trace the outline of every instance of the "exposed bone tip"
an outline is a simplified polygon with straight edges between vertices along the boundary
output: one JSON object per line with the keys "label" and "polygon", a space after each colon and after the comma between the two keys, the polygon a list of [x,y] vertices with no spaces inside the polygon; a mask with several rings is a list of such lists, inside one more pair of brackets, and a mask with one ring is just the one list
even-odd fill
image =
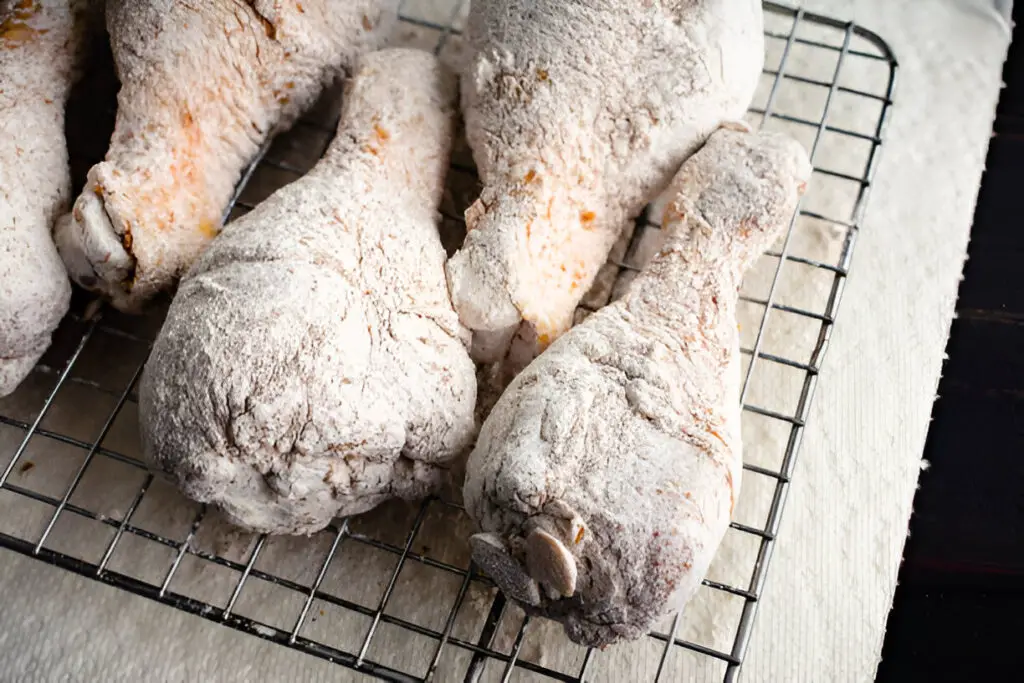
{"label": "exposed bone tip", "polygon": [[554,517],[561,523],[566,532],[566,538],[571,540],[572,545],[577,545],[581,543],[585,537],[586,533],[585,523],[582,518],[573,507],[564,501],[559,499],[555,499],[546,503],[543,509],[544,513],[550,517]]}
{"label": "exposed bone tip", "polygon": [[753,130],[750,124],[745,121],[737,119],[738,120],[730,120],[722,121],[719,125],[720,129],[730,130],[743,133],[751,133]]}
{"label": "exposed bone tip", "polygon": [[508,551],[503,541],[498,535],[491,533],[479,533],[470,537],[470,544],[474,561],[493,579],[507,596],[519,602],[537,607],[540,603],[539,586],[516,561]]}
{"label": "exposed bone tip", "polygon": [[500,537],[495,534],[485,532],[475,534],[470,537],[470,542],[471,548],[474,554],[478,551],[485,552],[497,551],[506,552],[506,548],[504,543]]}
{"label": "exposed bone tip", "polygon": [[85,289],[103,294],[113,298],[123,293],[115,283],[123,282],[131,276],[135,266],[135,261],[125,248],[122,237],[117,232],[106,211],[102,198],[94,192],[84,192],[75,202],[71,212],[57,219],[54,230],[54,241],[71,279]]}
{"label": "exposed bone tip", "polygon": [[577,577],[577,567],[573,556],[560,541],[542,529],[537,528],[532,531],[526,540],[526,556],[527,568],[531,577],[564,597],[571,597],[575,592]]}

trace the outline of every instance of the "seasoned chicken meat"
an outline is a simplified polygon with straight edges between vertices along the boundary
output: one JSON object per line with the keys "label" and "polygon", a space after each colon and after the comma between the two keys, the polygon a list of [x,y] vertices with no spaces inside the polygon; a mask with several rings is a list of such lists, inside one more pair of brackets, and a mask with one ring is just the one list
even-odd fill
{"label": "seasoned chicken meat", "polygon": [[575,310],[624,228],[668,183],[681,164],[723,122],[739,121],[751,101],[764,59],[761,0],[473,0],[467,34],[475,55],[463,78],[463,104],[467,133],[483,182],[481,197],[466,213],[468,238],[446,267],[453,300],[464,323],[474,331],[474,358],[488,362],[505,362],[510,377],[571,325]]}
{"label": "seasoned chicken meat", "polygon": [[191,498],[220,506],[235,524],[264,533],[313,533],[338,516],[362,512],[391,497],[418,498],[435,491],[444,481],[449,461],[470,446],[475,433],[476,373],[468,352],[469,336],[451,305],[444,277],[444,252],[438,232],[438,212],[453,134],[457,81],[432,55],[414,50],[388,50],[366,56],[347,91],[341,124],[328,153],[308,175],[277,191],[251,213],[229,225],[183,279],[145,370],[139,396],[143,449]]}
{"label": "seasoned chicken meat", "polygon": [[274,2],[267,0],[206,0],[197,3],[172,0],[108,0],[106,20],[120,85],[115,131],[105,161],[90,169],[87,186],[58,226],[57,241],[70,274],[79,285],[104,294],[118,309],[136,311],[155,294],[172,286],[221,228],[223,215],[243,171],[269,137],[289,126],[318,96],[323,86],[341,73],[363,51],[374,48],[386,36],[397,0],[313,0]]}
{"label": "seasoned chicken meat", "polygon": [[67,210],[71,184],[65,136],[65,106],[73,83],[82,70],[90,39],[101,26],[102,6],[100,0],[0,0],[0,397],[11,393],[34,366],[50,344],[52,334],[69,307],[71,287],[65,269],[52,240],[52,228],[57,217]]}
{"label": "seasoned chicken meat", "polygon": [[682,609],[701,583],[729,523],[741,479],[740,360],[735,312],[742,274],[790,222],[811,168],[801,145],[784,136],[721,130],[679,172],[670,191],[674,197],[664,216],[665,244],[623,298],[595,313],[563,336],[515,378],[486,421],[468,463],[465,493],[467,511],[482,531],[472,539],[474,558],[501,588],[530,612],[562,621],[571,640],[593,647],[642,636],[663,614]]}

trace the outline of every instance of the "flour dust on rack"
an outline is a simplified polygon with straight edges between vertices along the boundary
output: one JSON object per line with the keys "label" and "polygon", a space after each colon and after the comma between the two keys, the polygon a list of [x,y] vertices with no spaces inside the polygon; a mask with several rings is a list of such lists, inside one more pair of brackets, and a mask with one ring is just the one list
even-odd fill
{"label": "flour dust on rack", "polygon": [[[885,42],[864,28],[773,3],[766,3],[766,68],[748,120],[754,125],[790,133],[805,144],[815,165],[814,177],[790,229],[744,280],[740,312],[743,376],[744,479],[735,518],[706,581],[686,611],[638,642],[592,651],[570,643],[556,623],[528,618],[472,566],[466,540],[473,529],[456,496],[413,504],[393,501],[363,516],[342,520],[310,538],[263,537],[233,529],[214,511],[188,501],[141,463],[137,429],[136,384],[166,307],[135,317],[100,309],[82,296],[55,336],[54,345],[20,390],[0,402],[0,545],[199,616],[385,680],[734,681],[739,674],[751,636],[813,391],[835,319],[892,103],[896,63]],[[309,170],[329,144],[339,109],[337,88],[288,133],[273,141],[246,174],[229,216],[242,215],[268,194]],[[407,0],[393,43],[430,49],[456,66],[466,53],[460,35],[469,2]],[[658,247],[660,231],[652,208],[619,243],[578,313],[581,318],[616,297]],[[443,207],[442,233],[449,250],[458,246],[465,229],[461,216],[479,189],[468,149],[463,142],[456,148]]]}

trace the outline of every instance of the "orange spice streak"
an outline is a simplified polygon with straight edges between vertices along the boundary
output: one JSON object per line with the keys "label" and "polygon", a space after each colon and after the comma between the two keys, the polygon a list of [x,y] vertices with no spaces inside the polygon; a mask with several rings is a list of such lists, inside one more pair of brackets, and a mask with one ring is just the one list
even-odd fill
{"label": "orange spice streak", "polygon": [[733,512],[734,506],[734,489],[733,478],[731,472],[726,472],[726,476],[730,492],[730,503],[729,514],[731,518]]}
{"label": "orange spice streak", "polygon": [[[219,221],[202,219],[216,212],[206,206],[202,166],[197,160],[205,155],[201,127],[187,108],[182,108],[179,114],[180,129],[175,137],[171,153],[172,160],[167,167],[170,178],[169,182],[150,183],[154,175],[147,170],[141,173],[146,182],[137,188],[133,203],[139,208],[137,215],[139,229],[149,231],[160,230],[193,229],[209,240],[219,232]],[[191,197],[184,211],[175,211],[173,206],[181,204],[182,197]]]}
{"label": "orange spice streak", "polygon": [[[216,225],[213,221],[207,219],[199,222],[198,227],[199,232],[206,238],[211,240],[216,237],[219,231]],[[173,213],[172,215],[172,221],[173,219]]]}
{"label": "orange spice streak", "polygon": [[34,16],[38,8],[33,0],[22,0],[13,6],[11,13],[0,23],[0,38],[8,47],[14,47],[31,41],[37,36],[46,34],[49,29],[36,29],[28,23]]}

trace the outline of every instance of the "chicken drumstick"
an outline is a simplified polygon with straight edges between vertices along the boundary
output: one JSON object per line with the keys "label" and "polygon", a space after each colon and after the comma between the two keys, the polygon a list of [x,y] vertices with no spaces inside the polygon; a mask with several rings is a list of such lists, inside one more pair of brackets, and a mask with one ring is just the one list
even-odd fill
{"label": "chicken drumstick", "polygon": [[338,134],[327,154],[309,174],[275,193],[249,214],[228,226],[183,279],[146,368],[139,396],[144,451],[194,499],[219,505],[236,524],[263,533],[313,533],[337,516],[360,513],[391,497],[421,498],[441,485],[446,462],[469,447],[475,434],[476,373],[468,352],[469,336],[452,307],[444,278],[444,252],[436,224],[454,125],[457,82],[430,54],[412,50],[388,50],[366,56],[350,85]]}
{"label": "chicken drumstick", "polygon": [[467,511],[484,532],[471,538],[475,560],[505,592],[532,612],[563,621],[570,639],[592,647],[642,636],[664,613],[681,609],[700,585],[728,525],[741,480],[740,361],[735,313],[741,276],[790,220],[811,168],[801,145],[777,134],[750,134],[724,130],[714,133],[704,148],[684,164],[673,185],[674,200],[665,214],[666,243],[623,298],[592,315],[554,343],[514,380],[486,421],[468,464],[465,494]]}
{"label": "chicken drumstick", "polygon": [[761,0],[473,0],[467,34],[476,54],[462,81],[467,134],[485,187],[479,199],[466,213],[468,238],[446,268],[454,303],[464,323],[474,331],[473,350],[476,360],[494,362],[509,359],[512,375],[570,326],[575,307],[589,288],[624,226],[666,186],[681,164],[720,124],[740,119],[751,101],[764,59]]}
{"label": "chicken drumstick", "polygon": [[221,229],[223,214],[241,174],[266,139],[288,126],[358,54],[377,45],[385,37],[397,0],[311,0],[280,2],[265,0],[205,0],[199,3],[176,0],[107,0],[107,25],[121,87],[116,125],[106,160],[90,170],[87,186],[58,226],[57,241],[70,274],[82,286],[102,293],[122,310],[134,311],[157,292],[170,287]]}
{"label": "chicken drumstick", "polygon": [[54,246],[51,232],[55,219],[66,210],[71,189],[64,126],[66,101],[88,51],[88,38],[100,27],[101,0],[0,0],[0,397],[12,392],[48,348],[52,333],[69,307],[70,286],[65,268]]}

